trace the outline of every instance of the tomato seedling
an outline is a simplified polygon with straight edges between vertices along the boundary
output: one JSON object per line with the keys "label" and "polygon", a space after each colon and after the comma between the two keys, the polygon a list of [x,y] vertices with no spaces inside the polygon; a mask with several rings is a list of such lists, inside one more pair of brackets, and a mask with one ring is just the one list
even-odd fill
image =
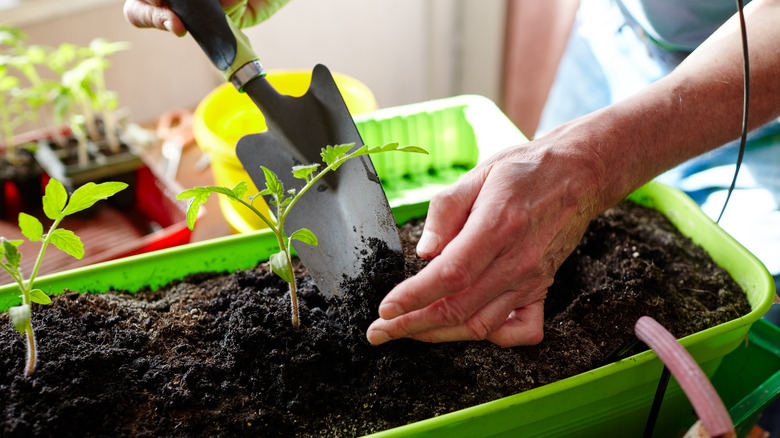
{"label": "tomato seedling", "polygon": [[[278,177],[268,168],[261,166],[266,180],[264,189],[257,194],[244,198],[247,190],[247,184],[242,181],[232,188],[213,186],[196,187],[184,191],[178,195],[177,199],[191,199],[187,214],[188,227],[192,230],[199,210],[212,193],[221,194],[245,206],[257,214],[276,236],[279,248],[278,252],[270,256],[269,263],[273,272],[288,283],[291,297],[292,326],[299,329],[299,317],[297,301],[297,289],[292,264],[290,250],[292,240],[297,240],[310,245],[318,245],[317,236],[307,228],[298,229],[287,236],[283,228],[288,214],[302,196],[327,172],[334,171],[347,160],[358,156],[393,151],[420,153],[427,154],[426,150],[417,146],[401,146],[397,143],[389,143],[385,145],[373,147],[363,146],[349,153],[355,144],[328,146],[322,149],[320,154],[326,167],[318,172],[320,163],[292,167],[293,176],[306,182],[300,190],[292,189],[286,191]],[[276,218],[264,214],[253,205],[255,198],[266,195],[271,197],[270,204],[276,208]]]}
{"label": "tomato seedling", "polygon": [[40,220],[26,213],[20,213],[18,223],[23,236],[32,241],[41,241],[41,247],[28,279],[24,278],[20,264],[22,255],[18,247],[24,240],[8,240],[4,237],[0,237],[0,265],[17,283],[22,301],[20,305],[9,308],[8,312],[11,321],[18,332],[26,336],[27,348],[26,375],[32,375],[36,365],[36,341],[31,321],[32,303],[47,304],[51,303],[49,296],[41,290],[33,287],[46,250],[49,243],[77,259],[84,257],[84,247],[80,238],[67,229],[58,228],[64,218],[94,205],[97,201],[105,199],[126,188],[127,184],[119,182],[109,182],[98,184],[90,182],[76,189],[70,197],[62,184],[57,179],[51,179],[46,186],[42,201],[44,214],[53,221],[46,234]]}

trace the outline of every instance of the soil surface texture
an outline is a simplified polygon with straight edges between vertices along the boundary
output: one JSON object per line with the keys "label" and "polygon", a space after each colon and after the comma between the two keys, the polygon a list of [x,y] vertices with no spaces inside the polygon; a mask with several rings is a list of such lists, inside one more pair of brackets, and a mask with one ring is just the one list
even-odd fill
{"label": "soil surface texture", "polygon": [[[633,344],[633,324],[642,315],[651,315],[679,338],[750,312],[745,295],[726,272],[714,264],[705,252],[679,233],[660,213],[626,202],[595,219],[578,247],[560,269],[546,299],[545,339],[534,347],[500,348],[487,342],[428,344],[408,340],[394,341],[379,347],[368,345],[364,334],[383,296],[396,283],[425,264],[412,255],[422,227],[417,221],[401,228],[405,254],[368,261],[367,278],[344,283],[351,288],[344,296],[326,299],[317,292],[308,276],[299,277],[302,329],[292,329],[286,285],[262,266],[229,274],[197,274],[152,292],[92,294],[64,293],[47,306],[34,305],[33,322],[38,339],[39,363],[33,377],[24,377],[25,339],[13,329],[6,314],[0,315],[0,407],[2,436],[153,436],[352,437],[383,430],[524,391],[607,364],[626,346]],[[632,353],[644,348],[635,344]]]}

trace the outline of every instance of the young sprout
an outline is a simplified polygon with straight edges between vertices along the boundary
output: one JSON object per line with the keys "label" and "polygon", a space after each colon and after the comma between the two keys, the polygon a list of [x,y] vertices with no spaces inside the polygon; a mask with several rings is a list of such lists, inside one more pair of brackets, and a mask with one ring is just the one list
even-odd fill
{"label": "young sprout", "polygon": [[31,321],[32,303],[49,304],[52,300],[41,290],[33,287],[46,250],[49,243],[77,259],[84,257],[84,248],[80,238],[71,231],[57,227],[65,217],[88,208],[100,200],[105,199],[126,188],[127,184],[119,182],[108,182],[100,184],[88,183],[75,190],[70,197],[62,184],[57,179],[51,179],[47,185],[42,201],[44,214],[53,222],[45,234],[43,224],[36,218],[24,213],[19,213],[19,226],[24,237],[35,242],[41,242],[41,246],[28,280],[24,278],[20,265],[22,256],[18,247],[24,240],[8,240],[4,237],[0,237],[0,267],[8,273],[18,285],[22,303],[8,310],[10,320],[18,332],[26,336],[27,348],[25,375],[32,375],[36,365],[36,341]]}
{"label": "young sprout", "polygon": [[[18,155],[18,146],[14,140],[14,130],[23,124],[30,121],[38,121],[39,109],[48,103],[51,97],[49,91],[51,81],[42,78],[38,72],[38,67],[45,63],[47,56],[47,51],[44,47],[35,45],[27,45],[23,42],[26,37],[23,32],[9,26],[0,26],[0,46],[5,48],[0,56],[0,95],[0,124],[6,144],[8,161],[13,164],[22,164]],[[15,77],[12,72],[16,73]]]}
{"label": "young sprout", "polygon": [[[114,92],[107,90],[105,82],[105,71],[110,64],[106,57],[111,54],[127,48],[129,44],[120,42],[114,43],[99,38],[92,41],[88,47],[75,51],[79,61],[71,68],[61,73],[61,81],[64,93],[58,103],[62,106],[68,105],[72,103],[78,105],[80,112],[77,116],[71,116],[71,123],[72,127],[78,126],[83,123],[90,139],[94,141],[99,139],[100,135],[96,121],[96,115],[100,115],[103,121],[105,134],[110,150],[115,153],[119,152],[120,144],[116,134],[115,124],[112,113],[117,108],[117,98]],[[79,140],[79,164],[86,164],[86,138],[82,136]],[[58,52],[66,59],[72,48],[68,46],[61,46]],[[49,65],[53,69],[59,68],[62,64],[55,63]],[[61,114],[66,110],[62,107],[57,110],[57,114]]]}
{"label": "young sprout", "polygon": [[[68,43],[62,43],[57,48],[51,49],[47,57],[46,65],[59,79],[50,83],[51,92],[53,96],[51,102],[53,117],[55,126],[77,125],[72,116],[76,102],[76,98],[70,88],[66,85],[62,79],[65,74],[72,66],[78,58],[79,49],[76,45]],[[79,133],[75,135],[80,146],[79,153],[83,155],[79,157],[80,163],[86,160],[86,153],[80,150],[86,148],[86,133],[79,137],[78,134],[84,133],[84,129],[79,129]],[[64,136],[60,134],[59,129],[54,129],[54,139],[60,146],[64,146],[67,140]],[[71,128],[72,132],[77,130]],[[78,127],[82,126],[79,122]]]}
{"label": "young sprout", "polygon": [[[98,140],[99,132],[95,119],[95,114],[91,99],[92,91],[90,85],[91,64],[83,60],[74,67],[64,72],[61,78],[62,87],[65,92],[56,102],[64,106],[68,104],[76,106],[77,110],[70,113],[69,124],[78,140],[78,161],[80,165],[86,165],[88,160],[87,149],[87,139]],[[83,132],[82,124],[85,128],[87,135],[80,136],[76,133]]]}
{"label": "young sprout", "polygon": [[24,100],[22,95],[20,94],[19,79],[9,74],[8,69],[0,59],[0,132],[4,141],[7,161],[12,164],[19,164],[19,159],[14,137],[15,129],[23,123],[28,117],[22,104]]}
{"label": "young sprout", "polygon": [[[65,43],[55,49],[43,46],[25,44],[26,34],[11,26],[0,25],[0,129],[8,149],[8,158],[18,164],[17,151],[12,141],[13,129],[30,120],[35,120],[39,113],[43,117],[53,117],[56,124],[60,125],[67,119],[79,142],[78,154],[79,164],[84,165],[88,162],[87,139],[98,141],[101,137],[96,117],[103,120],[106,140],[111,151],[117,154],[121,145],[118,137],[113,111],[119,106],[116,93],[106,88],[105,70],[111,65],[107,57],[130,46],[125,42],[112,42],[96,37],[86,48]],[[39,66],[46,66],[57,79],[48,79],[46,75],[39,75]],[[56,129],[51,133],[55,140],[64,145],[64,137]],[[42,106],[48,111],[38,111]],[[11,76],[12,70],[18,76]]]}
{"label": "young sprout", "polygon": [[93,104],[97,112],[101,114],[104,125],[105,134],[110,150],[115,153],[119,152],[120,143],[116,133],[116,127],[113,113],[116,109],[118,105],[118,101],[116,93],[107,89],[105,81],[105,71],[110,65],[107,56],[129,48],[129,44],[125,42],[113,42],[100,38],[96,38],[90,42],[88,49],[84,52],[88,53],[89,57],[85,62],[87,67],[91,72],[90,76],[91,81],[94,85],[94,92],[92,96]]}
{"label": "young sprout", "polygon": [[[299,329],[299,318],[296,281],[294,277],[290,251],[292,240],[297,240],[310,245],[318,245],[317,237],[308,229],[302,228],[293,232],[288,236],[284,231],[285,221],[289,213],[303,195],[321,178],[328,172],[337,170],[346,160],[358,156],[391,151],[422,153],[427,154],[425,149],[415,146],[401,146],[397,143],[390,143],[383,146],[373,147],[363,146],[350,153],[355,144],[349,144],[325,147],[320,153],[326,167],[318,172],[320,164],[294,166],[291,171],[295,177],[304,181],[304,186],[298,190],[292,189],[286,191],[278,177],[268,168],[261,166],[266,180],[264,189],[257,194],[244,199],[247,189],[246,183],[242,181],[232,189],[216,186],[195,187],[184,191],[178,195],[177,199],[191,199],[187,214],[187,224],[192,230],[199,210],[213,192],[221,194],[247,207],[260,217],[275,235],[278,243],[279,251],[269,257],[269,264],[273,272],[289,284],[291,303],[292,323],[295,329]],[[253,205],[258,196],[269,196],[271,199],[269,203],[276,208],[276,218],[264,214]]]}

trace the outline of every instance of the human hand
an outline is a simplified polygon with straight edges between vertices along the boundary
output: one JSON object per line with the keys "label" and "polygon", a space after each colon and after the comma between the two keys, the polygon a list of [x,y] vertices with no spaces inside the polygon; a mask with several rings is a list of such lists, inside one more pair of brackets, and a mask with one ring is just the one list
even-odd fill
{"label": "human hand", "polygon": [[486,339],[501,346],[532,345],[540,343],[543,337],[544,298],[556,271],[576,246],[590,221],[599,211],[596,196],[600,175],[596,156],[588,156],[574,148],[556,148],[554,141],[539,140],[503,152],[473,169],[457,183],[432,199],[423,234],[416,250],[420,257],[433,259],[422,271],[395,287],[379,305],[379,318],[366,330],[369,343],[377,345],[393,339],[408,338],[430,342]]}
{"label": "human hand", "polygon": [[[156,28],[162,30],[167,30],[179,36],[184,36],[187,31],[180,19],[165,4],[164,0],[126,0],[124,6],[124,15],[129,23],[139,28]],[[223,8],[233,21],[241,28],[253,26],[267,19],[290,0],[218,0]]]}

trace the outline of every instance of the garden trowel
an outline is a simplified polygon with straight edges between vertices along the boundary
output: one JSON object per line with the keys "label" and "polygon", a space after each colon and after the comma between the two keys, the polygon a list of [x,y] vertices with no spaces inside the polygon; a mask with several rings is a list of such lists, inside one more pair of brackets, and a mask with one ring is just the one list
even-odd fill
{"label": "garden trowel", "polygon": [[[265,188],[265,179],[261,165],[273,171],[288,190],[302,187],[303,181],[293,177],[291,170],[294,165],[321,163],[320,150],[328,145],[355,144],[355,148],[362,146],[362,140],[343,99],[328,69],[320,64],[314,68],[309,89],[302,97],[293,97],[280,94],[269,83],[245,36],[224,12],[216,0],[167,0],[167,4],[176,14],[213,63],[238,90],[247,94],[263,113],[268,130],[262,133],[247,135],[239,140],[236,147],[237,156],[257,187]],[[359,275],[363,258],[372,252],[372,244],[382,241],[392,250],[401,251],[400,240],[388,202],[374,168],[367,155],[346,160],[336,171],[327,174],[303,196],[288,216],[284,226],[287,234],[301,228],[308,228],[318,237],[319,245],[313,246],[296,242],[295,250],[320,290],[329,295],[338,294],[340,282]]]}

